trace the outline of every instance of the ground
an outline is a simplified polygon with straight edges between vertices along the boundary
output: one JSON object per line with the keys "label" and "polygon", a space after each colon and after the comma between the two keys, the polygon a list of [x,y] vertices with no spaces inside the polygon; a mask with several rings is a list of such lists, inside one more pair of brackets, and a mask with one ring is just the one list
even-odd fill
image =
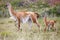
{"label": "ground", "polygon": [[43,31],[45,26],[42,18],[37,20],[39,21],[39,22],[41,26],[40,29],[40,31],[39,31],[37,26],[36,25],[32,23],[33,25],[31,30],[30,31],[29,26],[26,22],[26,24],[22,24],[21,22],[21,30],[17,31],[17,27],[15,26],[15,22],[12,20],[8,18],[0,18],[0,40],[60,40],[60,24],[59,26],[60,22],[60,17],[58,17],[56,18],[57,22],[55,25],[55,26],[57,30],[55,31],[52,30],[44,32],[45,31]]}

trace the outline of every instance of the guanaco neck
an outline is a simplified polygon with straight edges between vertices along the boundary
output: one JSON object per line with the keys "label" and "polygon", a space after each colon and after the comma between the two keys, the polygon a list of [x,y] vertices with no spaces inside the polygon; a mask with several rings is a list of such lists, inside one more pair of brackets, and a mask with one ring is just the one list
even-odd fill
{"label": "guanaco neck", "polygon": [[44,20],[46,24],[47,22],[47,17],[44,17]]}
{"label": "guanaco neck", "polygon": [[9,8],[8,6],[8,9],[11,17],[12,16],[16,16],[16,14],[11,5]]}

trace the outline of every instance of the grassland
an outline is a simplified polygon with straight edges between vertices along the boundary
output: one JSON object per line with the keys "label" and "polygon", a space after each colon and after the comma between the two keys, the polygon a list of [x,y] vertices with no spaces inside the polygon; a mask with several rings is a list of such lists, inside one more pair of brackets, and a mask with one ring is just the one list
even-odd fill
{"label": "grassland", "polygon": [[43,18],[38,19],[39,23],[40,23],[41,27],[40,31],[39,31],[37,26],[36,25],[32,23],[33,25],[31,30],[29,30],[29,25],[27,24],[22,24],[21,22],[21,27],[22,29],[18,31],[17,32],[17,27],[15,26],[15,22],[12,20],[8,18],[0,18],[0,40],[60,40],[60,17],[55,17],[57,18],[48,18],[51,19],[57,20],[57,24],[56,22],[55,26],[57,30],[58,31],[54,31],[52,30],[44,32],[45,31],[43,31],[45,26],[43,20]]}

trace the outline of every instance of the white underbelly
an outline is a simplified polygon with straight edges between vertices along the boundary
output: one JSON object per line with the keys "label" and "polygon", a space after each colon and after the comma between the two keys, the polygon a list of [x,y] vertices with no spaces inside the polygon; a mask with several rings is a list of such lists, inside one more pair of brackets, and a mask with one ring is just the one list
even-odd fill
{"label": "white underbelly", "polygon": [[[21,17],[20,20],[22,23],[26,23],[30,18],[30,15],[25,16],[27,17]],[[15,21],[17,21],[17,18],[14,16],[12,16],[9,18]]]}
{"label": "white underbelly", "polygon": [[23,18],[22,16],[21,21],[23,23],[25,23],[29,20],[30,16],[31,15],[27,15],[27,16]]}

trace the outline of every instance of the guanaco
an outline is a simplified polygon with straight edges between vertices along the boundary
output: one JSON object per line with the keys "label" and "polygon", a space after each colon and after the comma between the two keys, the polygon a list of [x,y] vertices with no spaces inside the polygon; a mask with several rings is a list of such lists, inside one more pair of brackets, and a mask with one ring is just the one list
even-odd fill
{"label": "guanaco", "polygon": [[56,30],[56,28],[54,26],[56,22],[56,20],[48,20],[46,16],[44,16],[44,22],[46,26],[44,30],[45,32],[48,27],[48,30],[50,30],[50,28],[55,28],[54,30]]}
{"label": "guanaco", "polygon": [[29,26],[32,26],[31,22],[32,24],[32,22],[36,24],[37,24],[37,25],[40,29],[40,25],[37,20],[39,18],[39,14],[34,12],[26,12],[22,11],[20,12],[16,12],[13,8],[10,3],[7,3],[6,5],[9,11],[10,16],[15,22],[16,20],[16,22],[18,26],[18,31],[20,28],[20,24],[21,22],[24,23],[28,22]]}

